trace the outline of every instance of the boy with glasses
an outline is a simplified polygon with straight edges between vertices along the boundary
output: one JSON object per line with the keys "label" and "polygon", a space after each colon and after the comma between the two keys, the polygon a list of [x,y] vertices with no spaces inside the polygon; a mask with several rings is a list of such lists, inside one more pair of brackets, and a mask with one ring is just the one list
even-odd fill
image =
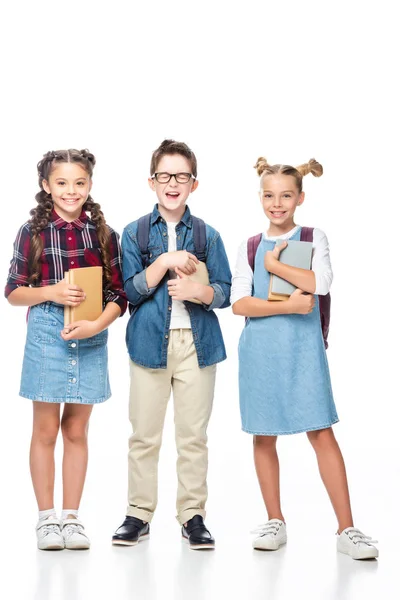
{"label": "boy with glasses", "polygon": [[[127,329],[127,344],[130,357],[131,388],[130,395],[130,417],[133,433],[130,439],[129,462],[129,502],[126,519],[113,535],[113,545],[134,545],[149,535],[149,525],[157,505],[157,471],[165,414],[172,387],[174,401],[178,483],[177,502],[177,518],[182,527],[182,535],[192,549],[214,548],[214,540],[204,523],[207,494],[207,473],[208,459],[206,430],[211,413],[217,363],[226,358],[223,338],[214,309],[229,307],[231,274],[223,243],[218,232],[202,221],[192,216],[186,202],[190,194],[198,188],[196,157],[186,144],[166,139],[152,155],[149,184],[159,200],[152,212],[127,226],[122,237],[124,285],[131,307],[131,315]],[[200,283],[190,278],[200,266],[199,261],[206,262],[210,284]]]}

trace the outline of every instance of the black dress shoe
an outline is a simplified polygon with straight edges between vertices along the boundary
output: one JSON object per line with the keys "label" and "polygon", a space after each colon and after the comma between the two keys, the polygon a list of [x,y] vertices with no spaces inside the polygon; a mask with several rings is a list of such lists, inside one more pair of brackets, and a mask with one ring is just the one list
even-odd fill
{"label": "black dress shoe", "polygon": [[190,548],[195,550],[210,549],[215,549],[215,541],[210,532],[205,527],[203,519],[200,515],[196,515],[186,523],[188,524],[182,526],[182,536],[189,544]]}
{"label": "black dress shoe", "polygon": [[125,545],[130,546],[135,545],[140,541],[149,537],[150,528],[149,523],[145,522],[135,517],[127,516],[126,517],[122,525],[118,528],[113,536],[112,541],[112,545]]}

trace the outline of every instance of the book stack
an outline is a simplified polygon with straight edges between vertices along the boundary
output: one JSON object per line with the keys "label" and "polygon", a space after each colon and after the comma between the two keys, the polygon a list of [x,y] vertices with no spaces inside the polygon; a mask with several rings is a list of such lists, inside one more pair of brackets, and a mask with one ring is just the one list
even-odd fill
{"label": "book stack", "polygon": [[[281,251],[279,259],[282,263],[295,267],[303,269],[310,270],[312,257],[312,242],[289,240],[288,242],[288,246]],[[296,287],[287,281],[271,273],[269,287],[268,300],[275,301],[280,301],[287,300],[296,289]]]}

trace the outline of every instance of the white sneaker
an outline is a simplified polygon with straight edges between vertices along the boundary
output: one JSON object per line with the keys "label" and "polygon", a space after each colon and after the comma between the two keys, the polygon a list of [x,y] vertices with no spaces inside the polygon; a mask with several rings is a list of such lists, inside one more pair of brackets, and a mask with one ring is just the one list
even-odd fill
{"label": "white sneaker", "polygon": [[352,527],[348,527],[342,531],[340,535],[337,534],[337,551],[349,555],[354,559],[359,560],[375,558],[379,557],[379,551],[373,544],[377,543],[377,540],[372,540],[372,538],[365,535],[358,529]]}
{"label": "white sneaker", "polygon": [[90,549],[90,541],[84,532],[84,528],[83,523],[79,520],[75,518],[68,518],[62,522],[61,532],[65,544],[65,548],[73,550],[86,549]]}
{"label": "white sneaker", "polygon": [[266,524],[261,525],[250,533],[261,534],[253,542],[253,548],[261,550],[277,550],[287,542],[286,524],[282,521],[278,519],[270,519]]}
{"label": "white sneaker", "polygon": [[36,527],[37,543],[38,549],[45,550],[61,550],[65,548],[63,536],[61,535],[60,522],[55,516],[53,516],[46,519],[39,520],[39,521]]}

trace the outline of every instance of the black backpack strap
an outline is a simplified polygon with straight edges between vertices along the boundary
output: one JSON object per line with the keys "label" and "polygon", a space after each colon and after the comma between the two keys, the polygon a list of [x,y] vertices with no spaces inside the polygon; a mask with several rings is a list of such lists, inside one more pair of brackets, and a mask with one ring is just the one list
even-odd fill
{"label": "black backpack strap", "polygon": [[199,261],[205,262],[206,256],[206,227],[205,222],[201,219],[197,217],[192,216],[193,232],[193,236],[195,249],[195,253]]}
{"label": "black backpack strap", "polygon": [[148,263],[149,254],[148,250],[149,236],[150,223],[151,217],[151,213],[150,213],[141,217],[138,222],[137,237],[139,248],[141,253],[142,263],[145,268]]}

